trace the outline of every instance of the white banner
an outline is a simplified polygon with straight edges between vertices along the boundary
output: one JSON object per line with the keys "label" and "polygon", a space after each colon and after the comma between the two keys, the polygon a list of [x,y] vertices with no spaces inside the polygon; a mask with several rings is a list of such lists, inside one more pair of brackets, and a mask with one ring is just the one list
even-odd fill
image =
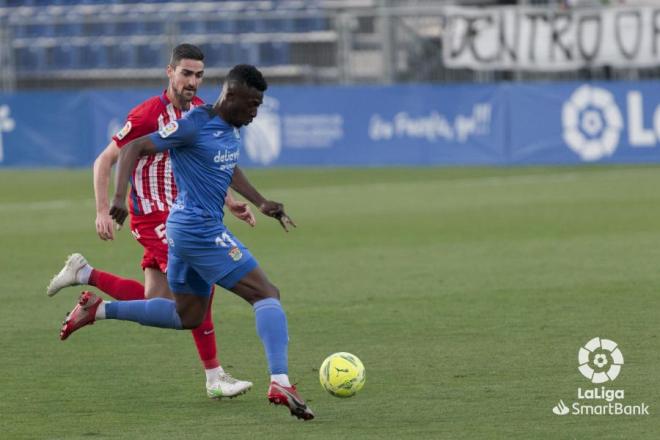
{"label": "white banner", "polygon": [[491,8],[448,8],[443,43],[443,58],[446,65],[453,68],[469,68],[481,70],[503,69],[508,70],[568,70],[594,66],[635,67],[660,66],[660,7],[616,7],[597,9],[581,9],[562,11],[539,8],[495,7]]}

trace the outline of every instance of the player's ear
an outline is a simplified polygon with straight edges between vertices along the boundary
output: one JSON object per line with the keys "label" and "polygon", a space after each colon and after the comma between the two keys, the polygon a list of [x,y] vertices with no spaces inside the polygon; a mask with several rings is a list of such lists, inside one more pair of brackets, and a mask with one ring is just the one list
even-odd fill
{"label": "player's ear", "polygon": [[168,64],[166,70],[167,77],[171,79],[174,72],[175,68],[173,68],[171,64]]}

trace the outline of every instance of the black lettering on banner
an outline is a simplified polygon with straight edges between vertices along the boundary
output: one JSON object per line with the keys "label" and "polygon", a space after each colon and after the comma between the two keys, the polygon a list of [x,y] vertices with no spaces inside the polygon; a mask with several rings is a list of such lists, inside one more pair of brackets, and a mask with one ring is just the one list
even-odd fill
{"label": "black lettering on banner", "polygon": [[[518,59],[518,54],[520,30],[520,25],[519,18],[517,11],[512,14],[514,18],[513,25],[509,26],[506,18],[506,14],[503,9],[500,14],[499,25],[500,52],[499,57],[500,62],[505,62],[507,57],[514,63],[517,63]],[[513,29],[513,37],[511,42],[507,41],[506,32],[509,29]]]}
{"label": "black lettering on banner", "polygon": [[658,42],[658,38],[660,35],[660,24],[658,19],[660,16],[660,9],[654,9],[652,13],[652,26],[653,30],[652,34],[653,44],[653,53],[654,57],[658,57],[658,49],[659,47]]}
{"label": "black lettering on banner", "polygon": [[532,63],[536,61],[536,57],[535,52],[536,48],[537,26],[537,19],[545,20],[545,15],[541,13],[526,13],[525,17],[529,22],[530,27],[528,56],[528,60]]}
{"label": "black lettering on banner", "polygon": [[[469,26],[473,29],[469,32],[472,37],[470,41],[470,50],[475,59],[480,62],[485,63],[496,61],[501,50],[496,50],[494,54],[490,57],[479,53],[476,46],[477,37],[478,33],[483,32],[488,28],[497,25],[494,21],[494,15],[486,15],[488,16],[474,17],[471,21]],[[497,39],[494,44],[498,44]]]}
{"label": "black lettering on banner", "polygon": [[567,13],[556,13],[551,18],[551,23],[552,35],[550,55],[550,60],[555,62],[555,49],[558,48],[563,52],[565,59],[572,60],[572,48],[562,41],[562,36],[565,36],[571,27],[572,23],[572,15]]}
{"label": "black lettering on banner", "polygon": [[[615,18],[615,35],[617,44],[619,51],[623,54],[626,59],[631,60],[635,58],[639,52],[641,43],[641,38],[643,30],[641,11],[637,10],[624,10],[616,13]],[[630,26],[626,26],[623,22],[628,17],[633,17],[637,22],[632,26],[636,35],[633,47],[629,50],[625,46],[622,37],[622,33],[626,35],[631,35]]]}
{"label": "black lettering on banner", "polygon": [[[473,37],[470,33],[472,29],[469,23],[469,17],[454,15],[448,17],[447,21],[448,25],[447,29],[452,29],[452,38],[445,38],[442,44],[451,44],[449,52],[450,58],[453,59],[458,58],[464,50],[468,47],[469,41]],[[454,37],[460,29],[457,24],[462,21],[462,22],[466,22],[465,31],[461,33],[462,39],[461,37],[458,46],[453,46]]]}
{"label": "black lettering on banner", "polygon": [[[597,55],[599,53],[602,36],[602,19],[601,15],[598,14],[594,15],[583,15],[578,18],[578,28],[577,37],[578,49],[583,60],[588,61],[592,61]],[[589,22],[593,22],[597,28],[595,35],[593,36],[594,42],[591,52],[589,52],[584,43],[585,31]]]}

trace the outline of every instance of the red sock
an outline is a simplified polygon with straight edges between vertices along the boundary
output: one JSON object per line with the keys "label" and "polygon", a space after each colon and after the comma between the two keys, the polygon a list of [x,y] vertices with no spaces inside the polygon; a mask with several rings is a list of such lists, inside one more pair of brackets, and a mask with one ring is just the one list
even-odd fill
{"label": "red sock", "polygon": [[216,340],[214,331],[214,327],[212,317],[212,302],[214,294],[214,287],[212,290],[207,311],[203,321],[200,326],[192,330],[192,334],[198,351],[199,356],[203,364],[205,369],[211,369],[220,366],[217,356]]}
{"label": "red sock", "polygon": [[145,299],[144,285],[135,280],[122,278],[116,275],[95,269],[93,269],[89,278],[88,284],[97,287],[102,291],[117,300],[140,300]]}

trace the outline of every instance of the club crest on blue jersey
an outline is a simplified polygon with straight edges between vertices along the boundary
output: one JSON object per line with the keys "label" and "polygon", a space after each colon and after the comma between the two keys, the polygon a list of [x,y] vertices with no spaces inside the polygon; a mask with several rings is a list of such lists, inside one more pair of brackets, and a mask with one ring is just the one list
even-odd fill
{"label": "club crest on blue jersey", "polygon": [[240,260],[241,259],[243,255],[241,251],[238,247],[234,247],[229,251],[228,255],[232,258],[232,260],[236,262]]}
{"label": "club crest on blue jersey", "polygon": [[166,125],[159,129],[159,134],[161,138],[166,138],[177,131],[179,126],[177,122],[175,121],[171,121]]}

